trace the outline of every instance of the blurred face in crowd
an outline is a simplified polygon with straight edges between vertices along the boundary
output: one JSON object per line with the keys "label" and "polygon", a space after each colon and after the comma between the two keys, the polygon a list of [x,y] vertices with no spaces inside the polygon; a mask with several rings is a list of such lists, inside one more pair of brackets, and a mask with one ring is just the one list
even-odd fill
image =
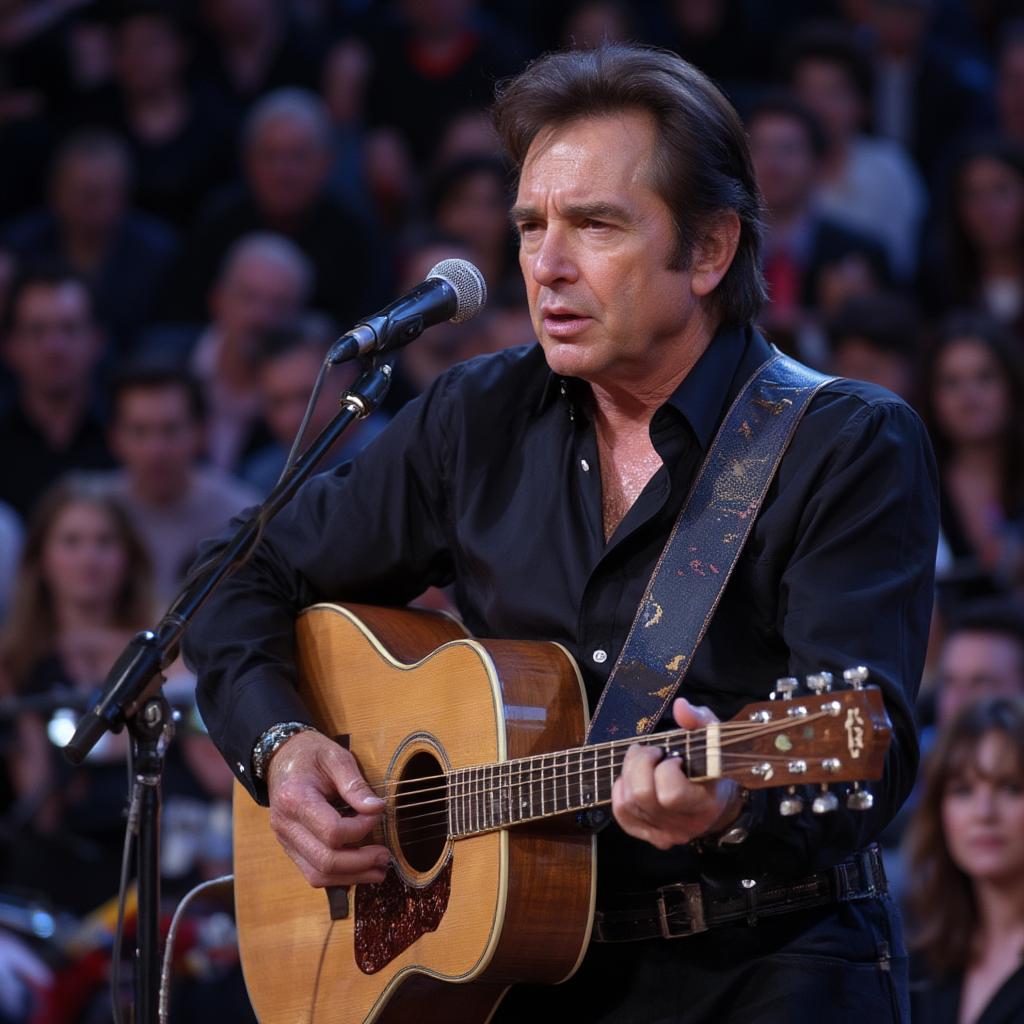
{"label": "blurred face in crowd", "polygon": [[868,339],[851,336],[841,339],[833,355],[831,372],[842,377],[871,382],[886,388],[907,400],[912,392],[913,382],[912,368],[907,359],[899,353],[879,348]]}
{"label": "blurred face in crowd", "polygon": [[495,173],[481,170],[463,178],[449,191],[438,207],[437,226],[445,233],[464,241],[472,251],[492,256],[503,251],[508,241],[509,226],[507,208],[507,196],[503,180]]}
{"label": "blurred face in crowd", "polygon": [[330,155],[325,142],[310,122],[303,117],[279,113],[263,122],[248,143],[244,156],[246,176],[260,210],[271,223],[285,226],[308,213],[321,194],[330,166]]}
{"label": "blurred face in crowd", "polygon": [[371,58],[367,47],[360,40],[346,39],[332,47],[324,62],[322,94],[334,124],[350,124],[359,122],[363,115],[365,89],[371,66]]}
{"label": "blurred face in crowd", "polygon": [[936,363],[932,398],[937,424],[947,438],[954,444],[988,443],[998,440],[1005,430],[1010,416],[1008,383],[996,356],[981,339],[964,338],[955,340],[945,346]]}
{"label": "blurred face in crowd", "polygon": [[64,231],[76,235],[93,236],[111,234],[120,224],[127,206],[128,190],[128,169],[123,154],[111,148],[88,152],[71,153],[63,159],[54,177],[51,196],[52,208]]}
{"label": "blurred face in crowd", "polygon": [[793,215],[807,204],[816,183],[818,167],[813,148],[805,127],[798,119],[783,114],[767,113],[755,118],[749,128],[751,154],[758,183],[768,209],[776,216]]}
{"label": "blurred face in crowd", "polygon": [[1006,883],[1019,879],[1024,871],[1024,767],[1019,763],[1014,745],[1004,733],[993,730],[981,738],[973,757],[964,768],[947,782],[941,806],[943,828],[951,859],[973,882]]}
{"label": "blurred face in crowd", "polygon": [[801,61],[795,70],[792,85],[798,99],[818,117],[828,137],[834,144],[845,142],[858,133],[863,116],[863,104],[859,93],[844,67],[836,62],[813,58]]}
{"label": "blurred face in crowd", "polygon": [[181,77],[184,61],[184,52],[182,41],[173,25],[168,21],[156,15],[139,15],[124,22],[120,27],[116,37],[114,58],[116,75],[121,86],[129,95],[147,95],[177,83]]}
{"label": "blurred face in crowd", "polygon": [[299,275],[280,261],[258,252],[241,253],[230,265],[212,293],[211,306],[217,328],[226,336],[234,338],[250,337],[257,332],[276,326],[298,313],[303,303],[305,283]]}
{"label": "blurred face in crowd", "polygon": [[206,22],[218,34],[228,37],[247,37],[258,27],[273,22],[279,0],[202,0],[202,11]]}
{"label": "blurred face in crowd", "polygon": [[101,355],[101,339],[92,319],[90,299],[84,287],[77,281],[30,284],[18,294],[11,332],[6,342],[6,356],[23,392],[52,401],[78,395],[89,387],[91,373]]}
{"label": "blurred face in crowd", "polygon": [[871,21],[876,36],[878,48],[882,54],[893,58],[910,57],[916,53],[927,28],[930,15],[926,4],[895,3],[890,0],[874,0]]}
{"label": "blurred face in crowd", "polygon": [[470,13],[477,5],[476,0],[402,0],[402,12],[407,22],[419,35],[441,35],[456,31],[465,23]]}
{"label": "blurred face in crowd", "polygon": [[59,512],[45,541],[42,552],[42,575],[58,606],[69,604],[79,607],[113,607],[123,585],[128,565],[128,553],[115,523],[102,504],[84,500],[72,500]]}
{"label": "blurred face in crowd", "polygon": [[125,467],[133,489],[140,497],[156,504],[170,503],[183,496],[189,486],[192,470],[202,446],[202,426],[194,417],[186,390],[174,383],[168,385],[125,390],[120,396],[111,434],[111,446],[116,456]]}
{"label": "blurred face in crowd", "polygon": [[1015,169],[996,159],[989,157],[979,157],[970,161],[960,175],[959,188],[960,213],[964,230],[968,237],[981,252],[995,254],[1016,251],[1024,242],[1024,180]]}
{"label": "blurred face in crowd", "polygon": [[[259,388],[264,419],[273,437],[285,447],[290,447],[299,429],[324,353],[311,346],[303,346],[283,353],[263,364],[259,376]],[[337,410],[338,385],[323,390],[307,430],[307,439],[312,439],[329,421]]]}
{"label": "blurred face in crowd", "polygon": [[951,635],[943,647],[940,661],[938,699],[938,720],[941,725],[949,722],[968,704],[985,697],[1024,695],[1024,650],[1019,642],[1012,637],[1001,633],[978,630],[962,630]]}

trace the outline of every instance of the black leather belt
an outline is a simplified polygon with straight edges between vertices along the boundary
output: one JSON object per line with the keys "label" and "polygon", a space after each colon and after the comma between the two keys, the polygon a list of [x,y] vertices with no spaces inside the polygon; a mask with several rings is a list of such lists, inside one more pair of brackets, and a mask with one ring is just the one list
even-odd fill
{"label": "black leather belt", "polygon": [[621,905],[596,911],[592,934],[593,942],[633,941],[654,938],[673,938],[689,936],[723,924],[742,921],[752,925],[760,918],[829,904],[873,897],[888,892],[880,851],[875,843],[846,861],[820,872],[794,880],[746,879],[726,885],[703,882],[670,884],[644,893],[621,894]]}

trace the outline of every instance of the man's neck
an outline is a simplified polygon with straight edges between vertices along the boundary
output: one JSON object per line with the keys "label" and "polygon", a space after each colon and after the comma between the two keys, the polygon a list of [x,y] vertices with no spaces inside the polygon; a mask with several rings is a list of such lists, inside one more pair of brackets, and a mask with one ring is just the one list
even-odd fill
{"label": "man's neck", "polygon": [[87,406],[87,392],[83,389],[77,392],[49,393],[34,391],[22,392],[21,403],[25,416],[46,439],[53,448],[63,448],[69,445],[85,417]]}
{"label": "man's neck", "polygon": [[158,488],[147,486],[146,482],[136,477],[127,476],[128,491],[134,499],[143,505],[153,509],[167,509],[175,507],[185,500],[191,492],[194,484],[195,471],[188,474],[172,487],[166,487],[162,486]]}

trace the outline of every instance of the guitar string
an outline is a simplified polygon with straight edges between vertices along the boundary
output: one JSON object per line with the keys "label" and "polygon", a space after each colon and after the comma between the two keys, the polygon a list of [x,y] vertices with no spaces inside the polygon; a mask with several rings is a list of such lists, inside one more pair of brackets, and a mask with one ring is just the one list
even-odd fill
{"label": "guitar string", "polygon": [[[451,772],[412,779],[382,780],[371,784],[372,788],[391,788],[390,796],[399,796],[400,786],[439,781],[440,785],[416,792],[446,792],[453,782],[458,786],[471,787],[476,780],[470,779],[467,773],[477,771],[492,772],[503,765],[518,771],[518,775],[566,769],[564,773],[554,775],[555,780],[610,767],[614,762],[615,755],[637,742],[644,746],[664,747],[674,737],[682,738],[688,734],[685,729],[672,732],[556,752],[549,754],[457,768]],[[793,719],[753,725],[749,730],[763,736],[789,728],[797,722],[801,724],[832,716],[826,710]],[[690,755],[706,753],[708,748],[706,730],[688,732],[692,739],[689,745]],[[749,738],[745,735],[727,735],[719,740],[719,747],[723,748]],[[579,763],[581,755],[592,753],[596,764],[581,767]],[[562,758],[562,765],[537,763],[537,759],[547,757]],[[798,756],[791,753],[777,755],[764,755],[759,758],[777,757],[782,760],[798,760]],[[597,762],[599,754],[612,753],[612,762]],[[570,772],[569,759],[576,754],[576,764]],[[473,792],[488,792],[491,790],[473,790]]]}

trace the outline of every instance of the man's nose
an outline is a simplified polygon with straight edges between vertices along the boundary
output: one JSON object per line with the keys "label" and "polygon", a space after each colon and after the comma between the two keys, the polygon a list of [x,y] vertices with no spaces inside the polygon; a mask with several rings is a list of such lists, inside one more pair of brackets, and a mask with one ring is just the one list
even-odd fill
{"label": "man's nose", "polygon": [[578,276],[578,269],[566,232],[560,226],[550,225],[545,229],[543,237],[532,262],[532,276],[537,283],[547,287],[560,281],[574,282]]}

